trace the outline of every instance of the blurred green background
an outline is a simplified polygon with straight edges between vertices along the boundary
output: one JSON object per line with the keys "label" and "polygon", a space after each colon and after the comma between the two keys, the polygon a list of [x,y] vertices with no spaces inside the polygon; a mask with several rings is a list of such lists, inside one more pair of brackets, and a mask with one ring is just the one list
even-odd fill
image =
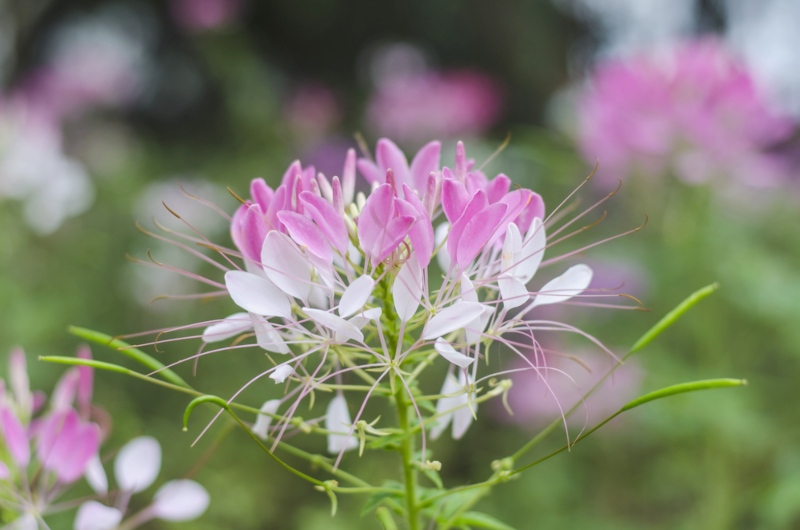
{"label": "blurred green background", "polygon": [[[456,139],[468,140],[468,154],[483,161],[511,134],[510,146],[486,168],[540,193],[551,209],[582,181],[595,164],[581,157],[573,136],[575,107],[565,103],[600,57],[623,55],[703,32],[724,38],[776,87],[787,115],[793,115],[794,81],[768,75],[782,68],[800,72],[798,62],[773,65],[797,45],[796,36],[776,29],[758,54],[765,16],[747,18],[746,2],[642,2],[516,1],[371,2],[366,0],[252,1],[182,2],[0,0],[0,77],[5,107],[26,96],[56,116],[57,155],[81,168],[83,199],[62,193],[38,206],[48,209],[61,199],[72,206],[94,193],[94,200],[45,229],[32,225],[24,210],[61,165],[42,166],[46,179],[24,195],[0,163],[0,301],[0,353],[20,344],[27,350],[34,389],[50,389],[62,369],[33,361],[39,355],[71,355],[79,341],[65,332],[70,323],[117,335],[207,320],[232,312],[230,301],[148,301],[162,294],[197,292],[199,286],[132,261],[129,256],[197,268],[199,263],[135,229],[158,221],[182,228],[161,205],[162,199],[212,240],[229,242],[224,218],[180,194],[180,184],[231,213],[237,204],[224,188],[245,195],[250,178],[262,177],[274,186],[295,157],[331,175],[337,173],[357,131],[372,145],[379,136],[393,134],[410,153],[436,134],[446,143],[443,164],[450,165]],[[800,527],[800,426],[797,409],[800,345],[800,242],[797,175],[792,169],[787,180],[771,188],[739,188],[722,178],[697,187],[666,175],[639,174],[605,205],[607,220],[568,243],[574,249],[640,225],[648,212],[646,229],[587,252],[586,259],[602,262],[616,282],[630,271],[624,290],[641,299],[650,312],[574,309],[569,316],[619,354],[653,323],[693,290],[718,280],[722,287],[638,357],[640,393],[678,382],[713,377],[742,377],[751,383],[743,389],[684,396],[638,409],[587,442],[498,488],[478,506],[516,528],[790,529]],[[186,474],[203,454],[210,457],[195,477],[212,493],[207,515],[184,528],[377,528],[371,517],[359,518],[359,498],[342,498],[338,516],[330,521],[328,499],[274,465],[238,431],[211,453],[223,429],[215,428],[194,447],[179,423],[187,398],[116,374],[97,374],[95,400],[111,412],[115,428],[105,447],[113,450],[138,433],[158,437],[166,453],[160,481]],[[455,127],[421,123],[412,132],[374,118],[375,95],[417,72],[471,72],[485,79],[491,112]],[[516,449],[535,432],[535,423],[509,422],[501,408],[485,407],[463,441],[440,440],[435,447],[448,484],[484,479],[493,460]],[[201,360],[193,385],[211,393],[228,396],[250,378],[247,356],[228,352]],[[0,112],[0,162],[25,129]],[[61,67],[72,73],[73,99],[63,103],[46,83]],[[160,358],[173,362],[196,352],[197,343],[164,344]],[[380,455],[346,459],[347,467],[374,477]],[[245,396],[256,405],[277,394],[270,381]],[[788,9],[783,19],[800,22],[792,2],[771,1],[762,11]],[[614,182],[584,189],[585,205],[614,189]],[[119,354],[94,346],[95,358],[125,363]],[[797,160],[796,137],[778,147]],[[563,433],[555,433],[545,449],[563,444]],[[147,528],[180,528],[153,521]],[[752,57],[772,60],[766,68]],[[560,347],[586,348],[578,341]]]}

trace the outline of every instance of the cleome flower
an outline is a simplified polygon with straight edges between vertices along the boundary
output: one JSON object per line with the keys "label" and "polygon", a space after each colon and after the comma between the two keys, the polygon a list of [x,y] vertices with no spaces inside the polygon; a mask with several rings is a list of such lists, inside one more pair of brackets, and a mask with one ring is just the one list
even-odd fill
{"label": "cleome flower", "polygon": [[[276,444],[296,427],[327,434],[329,452],[340,455],[359,446],[357,437],[369,433],[362,418],[371,395],[408,396],[420,426],[424,450],[426,433],[437,439],[450,424],[455,439],[464,435],[475,416],[478,404],[505,391],[495,380],[507,372],[484,374],[485,359],[496,342],[539,378],[549,370],[535,336],[540,332],[568,332],[583,335],[606,351],[597,340],[564,323],[537,319],[539,307],[588,297],[619,296],[608,292],[587,292],[593,270],[580,263],[560,272],[540,274],[539,269],[569,258],[581,250],[545,260],[550,243],[546,232],[554,225],[546,216],[543,199],[530,189],[512,189],[510,178],[502,174],[489,179],[466,154],[465,146],[459,141],[453,165],[440,167],[440,142],[429,142],[411,160],[389,139],[380,139],[374,157],[358,159],[355,150],[347,151],[341,177],[330,178],[294,161],[275,190],[257,178],[231,220],[231,233],[235,249],[226,249],[194,235],[184,238],[217,251],[223,279],[199,279],[220,290],[210,294],[230,297],[240,311],[219,320],[159,331],[160,335],[199,328],[203,348],[192,360],[211,353],[250,348],[264,351],[270,365],[252,377],[230,400],[266,376],[284,388],[282,397],[265,402],[253,428],[255,434]],[[318,390],[335,393],[323,419],[306,422],[294,418],[301,402]],[[439,394],[426,394],[419,376],[429,364],[443,364],[448,370]],[[367,393],[353,416],[343,391],[352,388],[355,381]],[[561,234],[587,212],[553,230],[559,241],[570,236]],[[370,193],[357,192],[356,171],[363,175]],[[421,401],[436,401],[435,410],[418,406]],[[374,437],[382,432],[371,428]]]}
{"label": "cleome flower", "polygon": [[[55,501],[84,476],[98,452],[104,429],[94,419],[102,422],[104,414],[91,406],[93,373],[91,368],[81,367],[68,370],[57,384],[49,402],[43,392],[31,392],[24,351],[16,349],[9,354],[9,386],[0,378],[0,493],[0,512],[6,521],[12,520],[10,528],[38,528],[45,515],[60,510]],[[87,358],[91,356],[87,347],[78,350],[78,357]]]}

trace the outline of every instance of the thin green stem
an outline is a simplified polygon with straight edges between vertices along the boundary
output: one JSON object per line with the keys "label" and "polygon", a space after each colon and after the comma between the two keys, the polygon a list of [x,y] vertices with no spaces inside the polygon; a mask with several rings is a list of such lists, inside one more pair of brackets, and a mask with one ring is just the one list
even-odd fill
{"label": "thin green stem", "polygon": [[405,493],[407,505],[407,513],[409,530],[419,530],[419,507],[416,501],[417,497],[416,492],[417,483],[416,470],[413,459],[414,445],[414,436],[411,431],[408,410],[410,404],[406,402],[405,395],[405,387],[401,384],[396,385],[395,401],[397,409],[398,421],[398,425],[405,435],[402,440],[400,450],[402,460],[405,488]]}

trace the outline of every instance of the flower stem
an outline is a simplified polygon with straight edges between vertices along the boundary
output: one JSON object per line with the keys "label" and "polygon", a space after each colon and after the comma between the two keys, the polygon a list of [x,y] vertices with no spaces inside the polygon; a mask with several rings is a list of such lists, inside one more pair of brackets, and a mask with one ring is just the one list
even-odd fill
{"label": "flower stem", "polygon": [[417,479],[413,456],[414,448],[414,436],[410,426],[408,411],[409,405],[405,398],[405,389],[403,385],[396,385],[395,401],[397,408],[398,426],[405,435],[402,440],[400,451],[402,460],[405,488],[405,494],[407,505],[407,510],[408,526],[409,530],[419,530],[419,508],[416,495]]}

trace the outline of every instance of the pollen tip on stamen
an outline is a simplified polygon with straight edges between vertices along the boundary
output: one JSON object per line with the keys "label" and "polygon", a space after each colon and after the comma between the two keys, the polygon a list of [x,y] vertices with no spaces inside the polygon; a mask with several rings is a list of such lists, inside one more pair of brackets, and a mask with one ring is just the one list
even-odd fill
{"label": "pollen tip on stamen", "polygon": [[182,217],[168,206],[165,201],[162,201],[162,205],[174,216],[178,219],[182,219]]}
{"label": "pollen tip on stamen", "polygon": [[374,160],[370,150],[368,145],[364,137],[360,131],[356,131],[352,134],[363,156],[370,160]]}
{"label": "pollen tip on stamen", "polygon": [[234,192],[230,186],[226,187],[226,188],[229,194],[230,194],[237,200],[242,204],[247,204],[246,200],[242,199],[236,192]]}

